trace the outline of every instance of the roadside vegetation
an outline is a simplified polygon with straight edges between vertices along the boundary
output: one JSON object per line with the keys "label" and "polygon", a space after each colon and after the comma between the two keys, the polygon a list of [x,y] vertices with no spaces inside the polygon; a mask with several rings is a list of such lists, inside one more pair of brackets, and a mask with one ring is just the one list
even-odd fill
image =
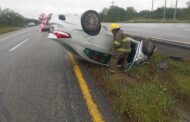
{"label": "roadside vegetation", "polygon": [[134,23],[132,22],[139,23],[174,23],[178,22],[183,23],[189,23],[190,17],[190,4],[188,1],[187,3],[187,7],[185,8],[178,8],[177,11],[176,16],[176,20],[173,20],[175,8],[166,8],[166,14],[164,19],[164,7],[158,8],[152,11],[148,10],[139,11],[141,12],[136,11],[134,7],[127,7],[126,9],[116,6],[110,6],[109,8],[105,8],[100,12],[100,16],[103,22],[129,22]]}
{"label": "roadside vegetation", "polygon": [[[184,121],[190,121],[190,86],[190,60],[181,61],[176,61],[167,57],[161,56],[160,54],[156,54],[156,55],[152,57],[150,64],[140,65],[134,67],[126,74],[125,74],[118,70],[115,74],[111,74],[105,70],[108,68],[88,63],[84,65],[88,68],[91,74],[96,80],[99,85],[103,90],[114,110],[120,117],[122,121],[137,122],[165,122],[169,121],[173,122]],[[163,67],[159,67],[162,63],[167,64]]]}
{"label": "roadside vegetation", "polygon": [[0,27],[0,34],[1,34],[13,31],[19,29],[18,27]]}
{"label": "roadside vegetation", "polygon": [[14,10],[6,9],[0,9],[0,34],[12,31],[19,28],[26,26],[28,23],[29,22],[33,22],[38,23],[38,21],[34,19],[31,19],[25,18],[21,15],[19,13],[12,11]]}

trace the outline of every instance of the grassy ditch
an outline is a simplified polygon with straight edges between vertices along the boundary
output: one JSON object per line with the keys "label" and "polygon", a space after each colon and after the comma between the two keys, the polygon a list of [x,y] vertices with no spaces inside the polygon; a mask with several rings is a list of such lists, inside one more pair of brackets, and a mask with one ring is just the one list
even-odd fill
{"label": "grassy ditch", "polygon": [[[190,102],[189,104],[190,98],[190,61],[175,61],[157,54],[152,57],[150,64],[134,66],[131,71],[125,74],[118,70],[115,74],[110,74],[106,69],[108,68],[88,63],[84,63],[89,70],[92,76],[95,78],[99,85],[103,90],[108,99],[113,107],[113,109],[120,117],[122,121],[141,122],[160,122],[173,121],[175,122],[189,120],[188,116],[190,116]],[[163,69],[159,68],[158,64],[163,61],[167,63],[167,66]]]}
{"label": "grassy ditch", "polygon": [[13,31],[18,29],[18,27],[0,27],[0,34],[1,34]]}

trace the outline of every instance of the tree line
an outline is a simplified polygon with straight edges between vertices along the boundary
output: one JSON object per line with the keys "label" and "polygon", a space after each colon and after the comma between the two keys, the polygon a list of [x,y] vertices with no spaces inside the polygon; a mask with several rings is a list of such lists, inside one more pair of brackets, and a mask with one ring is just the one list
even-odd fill
{"label": "tree line", "polygon": [[20,14],[16,12],[15,12],[12,10],[5,8],[7,9],[3,9],[1,10],[0,8],[0,27],[7,26],[13,26],[17,27],[24,26],[28,24],[28,22],[33,22],[37,23],[37,20],[33,19],[26,18],[24,17]]}
{"label": "tree line", "polygon": [[[157,9],[153,11],[145,10],[138,12],[136,11],[134,7],[127,7],[126,9],[116,6],[112,6],[109,8],[105,8],[100,12],[100,16],[102,20],[102,21],[107,22],[116,22],[121,21],[119,22],[135,19],[163,19],[164,7],[157,8]],[[187,4],[187,8],[179,8],[178,7],[176,16],[178,20],[190,20],[190,5],[188,2]],[[174,13],[174,8],[166,8],[166,13],[165,18],[168,19],[173,19]]]}

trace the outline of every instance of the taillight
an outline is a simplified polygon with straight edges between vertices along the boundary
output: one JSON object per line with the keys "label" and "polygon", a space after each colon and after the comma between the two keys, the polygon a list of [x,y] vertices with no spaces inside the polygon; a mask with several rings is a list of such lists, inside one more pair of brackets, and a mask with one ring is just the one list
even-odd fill
{"label": "taillight", "polygon": [[55,34],[57,38],[71,38],[71,35],[68,33],[60,31],[55,31],[54,34]]}

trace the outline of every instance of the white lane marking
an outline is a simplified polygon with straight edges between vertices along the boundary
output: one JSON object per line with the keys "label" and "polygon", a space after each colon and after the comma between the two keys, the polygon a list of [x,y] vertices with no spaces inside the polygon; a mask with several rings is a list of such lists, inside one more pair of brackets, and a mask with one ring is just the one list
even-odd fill
{"label": "white lane marking", "polygon": [[190,29],[183,29],[189,31],[190,31]]}
{"label": "white lane marking", "polygon": [[30,39],[25,39],[25,40],[21,42],[9,50],[9,52],[12,52],[13,51],[20,46],[28,41]]}

